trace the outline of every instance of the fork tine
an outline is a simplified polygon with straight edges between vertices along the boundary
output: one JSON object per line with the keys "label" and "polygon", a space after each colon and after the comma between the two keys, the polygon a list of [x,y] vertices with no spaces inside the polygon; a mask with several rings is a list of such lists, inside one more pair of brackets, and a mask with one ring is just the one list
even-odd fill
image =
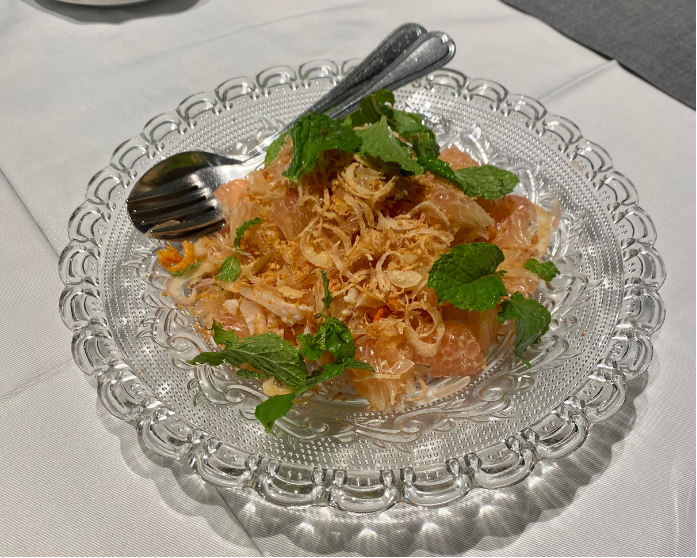
{"label": "fork tine", "polygon": [[222,219],[213,221],[211,224],[205,226],[188,228],[184,233],[178,230],[169,232],[155,233],[150,234],[155,238],[161,240],[173,241],[190,240],[211,234],[223,228],[225,221]]}
{"label": "fork tine", "polygon": [[133,219],[141,220],[155,216],[161,216],[171,211],[192,205],[211,196],[210,190],[207,186],[199,189],[194,189],[187,192],[183,192],[179,196],[170,198],[165,201],[146,204],[140,204],[135,207],[129,207],[130,212]]}
{"label": "fork tine", "polygon": [[156,187],[142,192],[132,192],[128,200],[129,209],[138,207],[147,204],[158,203],[179,196],[183,193],[205,187],[206,185],[196,173],[193,173]]}
{"label": "fork tine", "polygon": [[202,236],[218,230],[224,226],[225,222],[222,212],[216,211],[209,211],[188,220],[176,223],[164,223],[153,228],[149,232],[152,237],[164,240],[171,240],[175,241],[190,238],[193,236]]}
{"label": "fork tine", "polygon": [[184,207],[167,212],[157,212],[138,220],[142,226],[154,225],[158,223],[164,223],[168,221],[180,221],[180,222],[194,218],[200,214],[220,209],[221,207],[217,199],[205,199],[195,203],[191,204]]}

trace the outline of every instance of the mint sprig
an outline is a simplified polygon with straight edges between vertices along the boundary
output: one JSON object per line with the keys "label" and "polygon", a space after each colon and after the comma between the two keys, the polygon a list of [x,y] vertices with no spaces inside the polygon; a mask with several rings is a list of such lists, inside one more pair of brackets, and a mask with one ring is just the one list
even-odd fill
{"label": "mint sprig", "polygon": [[418,175],[423,173],[423,167],[415,160],[411,158],[412,151],[409,146],[400,141],[393,135],[388,126],[386,117],[382,116],[380,120],[367,128],[354,131],[362,141],[360,152],[382,160],[386,162],[393,162],[398,164],[402,170]]}
{"label": "mint sprig", "polygon": [[[424,124],[422,115],[394,109],[395,100],[394,94],[385,88],[362,99],[358,110],[344,118],[341,124],[323,114],[311,113],[298,120],[289,132],[293,140],[293,156],[288,169],[283,174],[296,183],[303,174],[315,169],[317,159],[324,150],[336,149],[348,152],[359,152],[385,161],[398,164],[405,173],[420,175],[426,169],[446,179],[473,198],[496,199],[511,193],[519,180],[515,174],[490,165],[453,170],[448,163],[439,159],[440,149],[433,131]],[[277,156],[285,140],[285,134],[276,140],[267,148],[266,165],[270,164]],[[404,141],[395,137],[389,130],[395,130]],[[368,125],[368,128],[352,129]]]}
{"label": "mint sprig", "polygon": [[502,297],[508,294],[502,280],[503,271],[497,271],[497,267],[504,261],[504,255],[498,246],[490,243],[471,243],[456,245],[447,253],[439,257],[434,263],[429,273],[427,285],[435,290],[439,303],[448,302],[461,309],[482,311],[496,306]]}
{"label": "mint sprig", "polygon": [[440,151],[434,132],[424,124],[421,116],[417,114],[399,110],[394,108],[395,102],[394,94],[389,89],[383,89],[364,98],[361,102],[358,110],[348,116],[344,120],[344,124],[352,127],[376,123],[384,116],[387,120],[389,127],[394,130],[413,147],[418,157],[437,157]]}
{"label": "mint sprig", "polygon": [[523,266],[525,269],[537,274],[543,281],[550,281],[561,272],[552,261],[543,262],[543,263],[535,259],[530,259],[525,262]]}
{"label": "mint sprig", "polygon": [[[372,365],[354,358],[356,350],[350,329],[338,319],[322,314],[323,319],[315,335],[301,335],[297,336],[298,348],[274,333],[254,335],[240,340],[234,331],[226,330],[215,320],[212,327],[214,341],[226,348],[218,352],[202,352],[188,363],[193,364],[206,364],[216,366],[226,363],[236,366],[236,374],[242,377],[263,380],[273,378],[293,392],[270,397],[256,408],[255,415],[267,432],[271,431],[276,420],[282,417],[292,408],[293,400],[315,385],[340,375],[344,370],[356,368],[373,371]],[[326,364],[308,377],[306,360],[317,360],[327,351],[337,360]],[[325,293],[325,310],[329,308],[332,298],[326,274],[322,274]],[[245,364],[251,365],[253,369],[241,367]]]}
{"label": "mint sprig", "polygon": [[274,422],[284,416],[289,412],[292,407],[294,399],[300,396],[313,386],[341,375],[346,369],[361,369],[373,371],[373,367],[364,362],[354,359],[348,359],[344,361],[329,363],[324,366],[321,372],[308,378],[306,386],[287,394],[271,396],[265,401],[256,407],[255,412],[256,417],[264,427],[267,432],[271,432]]}
{"label": "mint sprig", "polygon": [[240,341],[235,331],[231,330],[225,330],[222,325],[214,320],[211,328],[214,333],[214,342],[219,345],[234,345]]}
{"label": "mint sprig", "polygon": [[355,152],[361,147],[361,140],[355,132],[338,122],[323,114],[310,113],[298,119],[289,132],[293,142],[293,156],[287,170],[281,173],[293,182],[298,182],[303,175],[315,169],[317,159],[324,151],[336,149],[348,152]]}
{"label": "mint sprig", "polygon": [[494,199],[498,199],[511,193],[519,182],[519,178],[513,173],[496,167],[491,165],[485,165],[481,166],[464,168],[453,171],[457,177],[455,184],[461,187],[468,196],[473,198]]}
{"label": "mint sprig", "polygon": [[324,351],[329,351],[337,361],[343,361],[354,357],[356,351],[354,342],[349,328],[339,320],[335,318],[322,315],[325,319],[319,326],[315,335],[309,334],[302,334],[298,336],[299,350],[305,357],[311,360],[315,360],[319,358]]}
{"label": "mint sprig", "polygon": [[294,400],[297,396],[296,392],[289,392],[291,393],[280,395],[275,395],[270,397],[265,401],[256,406],[255,412],[255,416],[264,427],[267,433],[271,432],[276,421],[286,415],[292,408]]}
{"label": "mint sprig", "polygon": [[545,307],[534,299],[527,299],[517,292],[512,295],[510,299],[503,302],[498,317],[499,322],[502,323],[509,319],[515,320],[516,340],[513,351],[529,368],[531,365],[524,355],[529,346],[540,342],[543,335],[548,331],[551,320],[551,315]]}
{"label": "mint sprig", "polygon": [[513,191],[519,180],[514,173],[489,165],[453,170],[448,163],[436,157],[419,158],[418,162],[427,170],[448,180],[457,186],[468,196],[472,198],[497,199],[509,194]]}

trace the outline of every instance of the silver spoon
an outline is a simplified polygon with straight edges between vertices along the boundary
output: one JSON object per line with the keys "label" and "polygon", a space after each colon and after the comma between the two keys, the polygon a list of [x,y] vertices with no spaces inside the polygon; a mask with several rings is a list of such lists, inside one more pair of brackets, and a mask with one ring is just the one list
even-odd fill
{"label": "silver spoon", "polygon": [[[162,240],[178,241],[207,235],[223,227],[224,219],[220,203],[213,194],[220,185],[245,176],[262,162],[266,148],[277,137],[291,127],[292,123],[248,153],[234,158],[207,152],[184,152],[164,160],[148,171],[136,184],[128,200],[129,216],[138,229]],[[332,95],[333,89],[303,114],[319,109],[334,118],[341,118],[355,109],[362,98],[382,88],[396,88],[443,66],[455,55],[455,44],[444,32],[434,32],[423,34],[416,28],[410,32],[418,35],[404,51],[380,70],[364,81],[343,86],[338,94]],[[397,30],[376,49],[366,60],[375,67],[374,60],[386,58],[379,50],[410,23]],[[370,74],[363,63],[345,78]]]}

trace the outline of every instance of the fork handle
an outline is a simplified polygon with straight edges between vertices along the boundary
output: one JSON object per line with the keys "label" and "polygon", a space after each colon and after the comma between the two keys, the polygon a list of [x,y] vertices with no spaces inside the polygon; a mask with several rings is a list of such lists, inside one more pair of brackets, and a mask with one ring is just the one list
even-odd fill
{"label": "fork handle", "polygon": [[306,110],[303,114],[311,112],[323,113],[339,103],[350,91],[367,83],[377,76],[382,74],[412,45],[423,35],[427,33],[425,28],[415,23],[406,23],[395,30],[387,37],[357,66],[331,90]]}
{"label": "fork handle", "polygon": [[[455,53],[455,44],[449,36],[442,32],[431,32],[420,36],[399,56],[371,78],[361,84],[351,86],[342,94],[332,98],[334,107],[327,114],[333,118],[341,118],[356,109],[361,100],[366,96],[384,88],[394,89],[425,75],[447,64],[453,57]],[[260,156],[273,141],[289,130],[299,117],[315,109],[316,103],[278,132],[262,142],[244,157],[244,161]],[[329,94],[319,101],[327,98]]]}
{"label": "fork handle", "polygon": [[396,60],[382,72],[354,91],[340,104],[332,109],[328,114],[333,118],[338,119],[355,110],[360,102],[364,97],[384,88],[395,89],[429,73],[447,64],[453,57],[455,53],[455,44],[449,36],[443,32],[435,31],[421,36]]}
{"label": "fork handle", "polygon": [[311,112],[323,113],[353,97],[352,93],[383,74],[421,37],[426,33],[426,29],[415,23],[406,23],[396,29],[389,35],[357,66],[342,80],[333,88],[281,130],[266,139],[248,153],[244,160],[253,158],[261,154],[272,142],[290,129],[297,119]]}

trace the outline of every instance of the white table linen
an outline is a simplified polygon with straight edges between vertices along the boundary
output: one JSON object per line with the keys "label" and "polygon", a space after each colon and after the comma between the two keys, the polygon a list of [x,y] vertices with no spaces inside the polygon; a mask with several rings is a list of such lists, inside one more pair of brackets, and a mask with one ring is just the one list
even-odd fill
{"label": "white table linen", "polygon": [[[410,2],[293,1],[267,0],[252,2],[159,0],[144,11],[118,9],[96,12],[43,0],[4,2],[0,14],[0,230],[5,256],[0,282],[0,416],[5,456],[0,465],[0,554],[240,555],[245,554],[452,554],[689,555],[695,553],[695,359],[694,334],[695,112],[539,22],[493,0]],[[173,108],[185,97],[237,75],[253,74],[275,64],[297,65],[313,58],[344,59],[363,56],[389,31],[406,20],[451,33],[459,50],[450,66],[469,75],[497,80],[515,92],[528,94],[578,124],[585,136],[609,150],[617,168],[636,183],[642,205],[654,219],[659,233],[657,247],[665,258],[669,277],[661,292],[669,312],[665,326],[654,338],[656,357],[646,376],[631,385],[629,402],[616,417],[594,429],[587,445],[571,457],[542,467],[522,484],[495,495],[469,496],[459,505],[406,520],[401,508],[377,517],[348,520],[331,510],[287,511],[244,496],[220,493],[179,467],[142,453],[133,428],[109,416],[96,400],[95,390],[70,359],[70,334],[58,319],[57,255],[67,242],[66,230],[69,213],[82,202],[89,177],[106,165],[115,146],[135,135],[152,116]],[[439,528],[439,517],[461,515],[462,528],[452,531]]]}

